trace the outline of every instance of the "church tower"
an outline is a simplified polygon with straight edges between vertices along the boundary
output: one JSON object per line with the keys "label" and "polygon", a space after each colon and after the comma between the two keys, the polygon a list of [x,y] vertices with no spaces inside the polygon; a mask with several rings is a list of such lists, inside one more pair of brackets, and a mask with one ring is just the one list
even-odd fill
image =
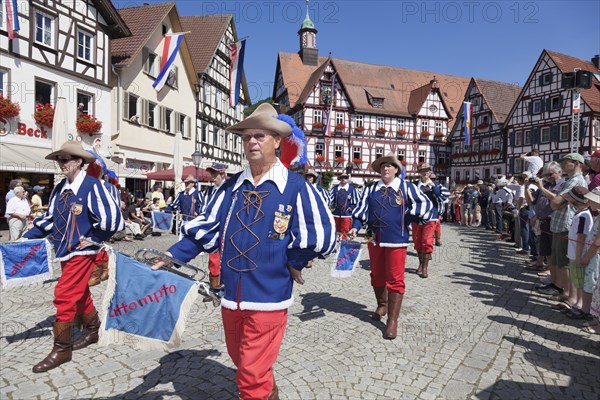
{"label": "church tower", "polygon": [[317,31],[309,15],[309,7],[308,9],[309,0],[306,0],[306,16],[298,33],[300,37],[300,49],[299,53],[304,65],[318,66],[318,50],[316,46],[316,37]]}

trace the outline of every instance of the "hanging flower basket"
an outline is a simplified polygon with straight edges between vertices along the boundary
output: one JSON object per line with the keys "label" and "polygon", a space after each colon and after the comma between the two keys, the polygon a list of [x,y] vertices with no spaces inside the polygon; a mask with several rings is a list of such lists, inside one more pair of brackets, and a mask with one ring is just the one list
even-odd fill
{"label": "hanging flower basket", "polygon": [[17,117],[20,113],[20,105],[11,101],[9,97],[5,97],[0,94],[0,117],[5,119]]}
{"label": "hanging flower basket", "polygon": [[76,123],[76,127],[79,132],[91,135],[98,133],[102,128],[102,122],[97,119],[93,116],[84,113],[80,113],[77,119]]}
{"label": "hanging flower basket", "polygon": [[49,103],[45,104],[40,104],[36,105],[36,109],[34,113],[34,119],[36,123],[41,126],[45,126],[52,129],[53,124],[55,111],[55,107]]}
{"label": "hanging flower basket", "polygon": [[323,163],[325,160],[325,156],[321,155],[317,155],[315,158],[315,161],[321,163]]}
{"label": "hanging flower basket", "polygon": [[345,158],[342,156],[338,156],[340,157],[335,157],[334,161],[337,163],[343,163],[345,162]]}

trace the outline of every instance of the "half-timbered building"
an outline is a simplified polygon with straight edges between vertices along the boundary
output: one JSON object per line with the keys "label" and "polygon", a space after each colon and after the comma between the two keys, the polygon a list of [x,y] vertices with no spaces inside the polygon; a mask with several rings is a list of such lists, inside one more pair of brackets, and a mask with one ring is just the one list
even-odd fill
{"label": "half-timbered building", "polygon": [[242,120],[244,105],[249,103],[249,98],[245,75],[243,73],[239,102],[234,107],[230,106],[229,88],[234,83],[230,81],[231,51],[230,45],[238,40],[233,15],[208,15],[206,16],[185,16],[181,18],[184,30],[190,32],[188,42],[199,83],[199,91],[196,116],[197,122],[196,147],[203,156],[203,165],[210,165],[214,162],[220,162],[228,165],[228,173],[234,173],[240,170],[244,159],[242,145],[240,136],[227,132],[225,128]]}
{"label": "half-timbered building", "polygon": [[166,35],[184,31],[175,3],[159,3],[119,9],[120,14],[132,31],[132,36],[115,40],[112,47],[113,73],[113,130],[113,140],[114,154],[126,168],[121,177],[129,190],[136,193],[144,193],[147,189],[145,181],[137,179],[145,177],[144,172],[168,169],[173,163],[177,134],[182,133],[180,146],[184,165],[191,165],[196,129],[196,104],[198,81],[188,45],[190,39],[185,35],[164,87],[158,93],[153,86],[160,69]]}
{"label": "half-timbered building", "polygon": [[461,107],[457,116],[457,120],[450,134],[450,139],[452,148],[451,163],[451,179],[457,183],[472,183],[481,180],[489,181],[498,175],[506,175],[506,137],[504,126],[507,117],[522,87],[511,84],[476,78],[472,78],[463,100],[472,104],[472,113],[471,122],[472,130],[471,145],[465,145],[463,108]]}
{"label": "half-timbered building", "polygon": [[277,63],[273,96],[274,101],[285,107],[287,111],[304,130],[307,137],[309,165],[319,171],[332,170],[336,173],[351,169],[354,182],[360,183],[380,176],[369,167],[372,161],[390,152],[395,153],[406,165],[407,175],[415,174],[418,163],[428,162],[432,164],[436,173],[441,177],[446,177],[449,160],[449,148],[447,138],[469,82],[467,78],[319,56],[316,41],[317,31],[308,14],[307,8],[307,15],[298,33],[300,37],[300,49],[298,53],[279,52]]}
{"label": "half-timbered building", "polygon": [[[67,2],[48,0],[17,1],[17,7],[20,29],[16,37],[9,39],[5,0],[1,0],[0,6],[0,94],[20,106],[20,114],[15,117],[0,119],[0,182],[8,182],[11,178],[19,177],[33,185],[38,184],[53,185],[53,174],[57,171],[53,163],[43,159],[51,150],[55,127],[48,121],[35,118],[36,106],[48,104],[50,113],[58,98],[64,98],[67,105],[66,116],[66,135],[69,139],[81,141],[85,148],[94,148],[104,156],[110,155],[111,99],[110,77],[111,71],[111,41],[130,35],[129,29],[110,1],[83,0]],[[79,132],[76,126],[76,121],[81,112],[94,116],[103,123],[101,131],[91,134]]]}
{"label": "half-timbered building", "polygon": [[509,174],[518,173],[524,170],[523,161],[518,158],[520,154],[536,149],[540,151],[540,156],[546,162],[558,159],[571,151],[573,104],[573,90],[562,88],[562,75],[578,70],[591,71],[591,88],[581,90],[580,117],[578,126],[578,139],[574,145],[573,150],[581,153],[592,152],[599,147],[600,131],[600,83],[599,64],[600,56],[595,56],[591,62],[547,50],[543,50],[510,112],[505,124],[508,137],[508,147],[510,151],[507,157],[507,170]]}

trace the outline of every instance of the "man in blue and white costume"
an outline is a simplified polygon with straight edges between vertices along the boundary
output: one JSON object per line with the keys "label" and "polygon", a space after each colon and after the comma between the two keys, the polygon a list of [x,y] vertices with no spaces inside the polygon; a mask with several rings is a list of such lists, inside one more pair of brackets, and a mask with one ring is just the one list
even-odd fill
{"label": "man in blue and white costume", "polygon": [[167,206],[164,210],[166,212],[181,211],[182,222],[187,222],[192,220],[200,214],[202,202],[201,196],[196,188],[196,180],[192,175],[188,175],[184,181],[185,185],[185,189],[179,192],[173,202]]}
{"label": "man in blue and white costume", "polygon": [[333,187],[330,197],[333,209],[333,213],[336,225],[336,229],[341,239],[345,241],[347,232],[350,230],[352,223],[352,214],[359,200],[359,193],[349,181],[349,175],[345,172],[338,175],[339,184]]}
{"label": "man in blue and white costume", "polygon": [[322,197],[325,202],[329,208],[331,202],[331,198],[329,197],[329,193],[320,185],[317,182],[318,176],[315,170],[314,169],[310,169],[305,173],[305,177],[308,182],[313,185],[313,186]]}
{"label": "man in blue and white costume", "polygon": [[378,321],[388,312],[387,324],[384,339],[395,339],[397,335],[398,318],[405,290],[405,269],[406,251],[409,240],[409,226],[411,222],[424,222],[431,219],[434,208],[430,200],[413,184],[399,177],[403,167],[395,154],[391,153],[372,162],[372,170],[381,173],[381,180],[365,189],[353,215],[353,227],[348,234],[352,239],[366,222],[373,235],[373,240],[369,242],[368,247],[371,266],[371,282],[377,301],[377,308],[370,318]]}
{"label": "man in blue and white costume", "polygon": [[[221,249],[221,274],[226,293],[222,301],[222,315],[228,352],[237,368],[236,380],[242,399],[279,398],[272,371],[283,337],[287,320],[287,309],[293,304],[292,283],[304,284],[301,271],[312,258],[329,255],[335,248],[335,236],[333,217],[320,195],[303,177],[287,169],[276,155],[277,148],[283,146],[282,157],[288,142],[293,142],[296,134],[290,136],[293,129],[288,122],[283,122],[271,104],[263,103],[245,120],[228,128],[231,132],[241,134],[245,153],[249,166],[226,181],[204,213],[184,226],[182,239],[168,250],[170,255],[186,263],[200,253]],[[160,268],[164,263],[158,262],[153,268]]]}
{"label": "man in blue and white costume", "polygon": [[[119,206],[104,185],[97,179],[86,174],[82,169],[85,163],[95,162],[95,157],[83,149],[80,143],[73,141],[68,141],[58,150],[49,154],[46,159],[56,161],[66,178],[55,187],[50,197],[48,209],[44,215],[34,220],[34,227],[23,236],[29,239],[34,239],[48,237],[54,248],[57,261],[61,262],[62,273],[55,288],[55,298],[53,303],[57,310],[54,326],[54,346],[50,354],[33,368],[33,372],[45,372],[71,360],[73,350],[78,350],[98,341],[99,318],[93,303],[88,283],[99,249],[94,243],[102,242],[108,239],[116,232],[122,229],[124,224]],[[71,329],[74,324],[76,316],[81,316],[83,325],[87,329],[86,333],[73,344],[71,340]]]}

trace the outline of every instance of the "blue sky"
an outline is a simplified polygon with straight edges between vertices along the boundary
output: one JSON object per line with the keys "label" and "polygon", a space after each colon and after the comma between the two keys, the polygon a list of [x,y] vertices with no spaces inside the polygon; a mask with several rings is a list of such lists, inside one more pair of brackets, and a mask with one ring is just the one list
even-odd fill
{"label": "blue sky", "polygon": [[[544,48],[588,60],[595,54],[600,54],[600,2],[596,1],[392,1],[335,1],[321,0],[309,2],[310,17],[318,30],[317,45],[320,55],[331,53],[335,58],[471,77],[471,76],[523,85],[541,52]],[[234,14],[238,36],[248,37],[244,69],[253,102],[271,96],[278,51],[297,52],[299,48],[298,30],[305,16],[305,1],[204,1],[186,0],[176,2],[181,15]]]}

